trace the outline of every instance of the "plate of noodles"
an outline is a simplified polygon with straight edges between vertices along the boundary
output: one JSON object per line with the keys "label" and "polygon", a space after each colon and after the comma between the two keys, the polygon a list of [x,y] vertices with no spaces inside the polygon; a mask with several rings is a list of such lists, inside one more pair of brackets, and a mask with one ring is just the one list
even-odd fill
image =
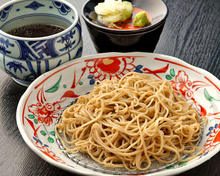
{"label": "plate of noodles", "polygon": [[178,174],[197,166],[214,156],[220,149],[220,82],[215,76],[204,70],[193,66],[179,59],[169,56],[151,53],[132,52],[130,53],[105,53],[87,56],[66,63],[42,75],[31,84],[19,101],[17,112],[17,125],[26,144],[39,156],[51,164],[71,172],[86,175],[150,175],[154,176]]}

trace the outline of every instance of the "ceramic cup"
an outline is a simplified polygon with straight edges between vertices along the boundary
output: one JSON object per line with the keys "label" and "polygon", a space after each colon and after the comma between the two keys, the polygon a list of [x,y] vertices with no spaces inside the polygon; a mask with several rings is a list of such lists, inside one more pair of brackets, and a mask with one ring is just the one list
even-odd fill
{"label": "ceramic cup", "polygon": [[[48,59],[61,56],[69,52],[69,60],[73,59],[80,55],[82,48],[81,27],[78,14],[74,6],[66,1],[60,0],[15,0],[7,3],[0,7],[0,52],[6,55],[17,59],[28,60],[37,60]],[[8,34],[7,32],[19,27],[32,24],[47,24],[56,25],[61,27],[65,30],[56,34],[44,37],[32,38],[18,37]]]}
{"label": "ceramic cup", "polygon": [[122,26],[116,29],[107,27],[99,23],[91,18],[91,12],[94,13],[94,7],[99,3],[105,0],[88,0],[84,5],[82,9],[82,16],[85,21],[92,40],[97,51],[98,52],[107,52],[116,51],[123,52],[138,51],[153,52],[159,39],[161,33],[163,29],[168,13],[168,9],[165,3],[161,0],[126,0],[131,2],[133,6],[136,10],[146,11],[148,13],[151,20],[151,24],[147,26],[142,28],[132,29],[126,29]]}
{"label": "ceramic cup", "polygon": [[[22,85],[27,86],[35,79],[43,73],[48,71],[66,62],[81,56],[83,47],[81,31],[81,26],[78,13],[73,5],[63,0],[15,0],[7,3],[0,7],[0,68],[14,79],[18,83]],[[14,36],[7,33],[9,31],[24,26],[34,24],[46,24],[59,26],[65,29],[58,33],[49,36],[32,38]]]}

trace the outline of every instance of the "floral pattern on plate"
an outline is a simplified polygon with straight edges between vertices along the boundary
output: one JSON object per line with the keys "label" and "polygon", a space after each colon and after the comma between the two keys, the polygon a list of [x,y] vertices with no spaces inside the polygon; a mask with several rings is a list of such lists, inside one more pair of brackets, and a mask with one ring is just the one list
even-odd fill
{"label": "floral pattern on plate", "polygon": [[[80,162],[74,162],[61,151],[55,137],[54,126],[63,109],[72,102],[79,96],[88,93],[93,87],[96,80],[110,79],[114,77],[120,78],[128,72],[133,71],[154,76],[159,79],[167,79],[173,87],[181,92],[187,100],[192,101],[200,113],[208,118],[208,123],[204,128],[201,141],[199,145],[204,148],[203,154],[193,160],[186,162],[180,162],[161,169],[154,169],[150,171],[150,175],[169,175],[173,169],[176,174],[182,172],[181,167],[187,170],[198,165],[211,157],[220,150],[220,144],[220,81],[209,73],[201,69],[192,66],[174,57],[156,54],[146,53],[106,53],[89,56],[71,61],[41,76],[31,84],[20,100],[17,112],[17,123],[20,131],[25,141],[31,149],[35,151],[38,155],[50,163],[72,172],[84,174],[107,175],[111,173],[117,174],[121,172],[113,171],[109,172],[99,168],[93,169],[86,165],[81,165]],[[146,174],[141,172],[132,173],[130,174]]]}

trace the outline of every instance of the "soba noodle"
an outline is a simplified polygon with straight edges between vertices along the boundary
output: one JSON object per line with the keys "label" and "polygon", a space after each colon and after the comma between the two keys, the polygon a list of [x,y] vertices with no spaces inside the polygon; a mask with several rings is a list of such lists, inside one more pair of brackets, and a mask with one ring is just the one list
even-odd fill
{"label": "soba noodle", "polygon": [[191,103],[186,102],[185,98],[178,92],[172,88],[168,81],[164,80],[158,80],[148,75],[139,73],[130,72],[124,76],[119,80],[116,77],[111,80],[105,80],[100,82],[96,82],[94,89],[88,94],[79,97],[76,103],[65,109],[56,127],[56,133],[61,142],[64,147],[66,152],[71,153],[81,152],[86,153],[93,159],[99,163],[108,167],[124,167],[130,170],[148,170],[153,160],[163,163],[171,163],[175,161],[181,161],[181,156],[185,154],[193,154],[197,148],[195,144],[199,140],[201,131],[201,118],[197,112],[193,107]]}

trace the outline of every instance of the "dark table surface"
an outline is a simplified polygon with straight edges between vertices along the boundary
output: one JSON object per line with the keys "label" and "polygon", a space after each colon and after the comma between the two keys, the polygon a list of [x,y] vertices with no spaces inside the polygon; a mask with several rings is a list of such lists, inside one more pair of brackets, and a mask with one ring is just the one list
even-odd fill
{"label": "dark table surface", "polygon": [[[179,58],[193,65],[207,70],[220,79],[220,0],[163,0],[167,3],[169,10],[169,15],[160,38],[160,39],[154,52],[174,56]],[[10,77],[0,70],[0,176],[47,176],[60,175],[58,176],[74,175],[50,165],[35,154],[24,142],[20,134],[16,124],[16,111],[17,105],[21,96],[24,92],[26,88],[16,84]],[[220,152],[201,165],[184,173],[180,174],[180,176],[220,176]],[[83,55],[93,54],[96,53],[89,36],[83,20],[81,19],[82,24],[84,45]],[[81,14],[81,8],[85,0],[71,0],[78,10]],[[0,5],[7,1],[8,0],[0,0]]]}

